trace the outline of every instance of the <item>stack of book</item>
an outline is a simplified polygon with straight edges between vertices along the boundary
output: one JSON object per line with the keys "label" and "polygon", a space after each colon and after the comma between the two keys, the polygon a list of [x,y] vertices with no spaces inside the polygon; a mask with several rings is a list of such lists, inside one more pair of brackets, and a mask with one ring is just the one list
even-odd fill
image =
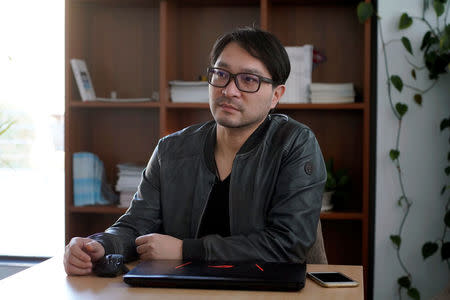
{"label": "stack of book", "polygon": [[355,102],[355,95],[353,83],[310,83],[311,103],[351,103]]}
{"label": "stack of book", "polygon": [[305,46],[285,47],[287,53],[289,57],[291,68],[290,74],[286,82],[286,90],[284,96],[280,99],[280,103],[308,103],[309,101],[308,87],[311,82],[313,62],[313,45],[303,45]]}
{"label": "stack of book", "polygon": [[175,80],[169,82],[172,102],[209,102],[208,81],[187,81]]}
{"label": "stack of book", "polygon": [[119,201],[119,207],[128,207],[130,204],[133,197],[136,192],[141,179],[142,173],[145,167],[145,166],[138,165],[130,163],[124,163],[122,164],[118,164],[117,167],[119,171],[118,174],[118,180],[116,186],[116,191],[120,192]]}
{"label": "stack of book", "polygon": [[107,184],[103,163],[95,154],[87,152],[78,152],[73,154],[73,182],[74,202],[74,206],[99,205],[108,205],[115,204],[119,198],[117,196],[113,191],[111,187]]}

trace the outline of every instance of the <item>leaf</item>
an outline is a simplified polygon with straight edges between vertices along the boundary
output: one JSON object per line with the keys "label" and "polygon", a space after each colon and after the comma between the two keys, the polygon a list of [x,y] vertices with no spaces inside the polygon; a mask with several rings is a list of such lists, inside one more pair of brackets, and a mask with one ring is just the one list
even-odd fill
{"label": "leaf", "polygon": [[398,76],[396,75],[392,75],[390,79],[395,88],[400,92],[401,92],[403,87],[403,83],[402,79]]}
{"label": "leaf", "polygon": [[423,259],[425,259],[433,255],[438,249],[439,248],[437,243],[431,242],[426,242],[422,247],[422,251]]}
{"label": "leaf", "polygon": [[441,256],[442,260],[446,260],[450,258],[450,242],[446,242],[442,245],[441,250]]}
{"label": "leaf", "polygon": [[440,124],[440,130],[442,131],[448,127],[450,127],[450,119],[443,119]]}
{"label": "leaf", "polygon": [[363,23],[372,16],[374,11],[372,3],[360,2],[357,7],[357,15],[360,23]]}
{"label": "leaf", "polygon": [[413,53],[410,41],[407,37],[403,37],[402,36],[401,41],[407,51],[412,55],[413,55]]}
{"label": "leaf", "polygon": [[443,34],[440,40],[440,48],[443,50],[448,50],[450,47],[450,35],[446,33],[447,34]]}
{"label": "leaf", "polygon": [[16,121],[10,121],[6,122],[2,124],[0,124],[0,135],[4,134],[15,122]]}
{"label": "leaf", "polygon": [[392,149],[389,154],[391,159],[394,161],[397,159],[398,159],[398,158],[400,154],[401,153],[397,150]]}
{"label": "leaf", "polygon": [[441,1],[437,0],[434,0],[433,6],[437,16],[439,17],[443,14],[445,10],[445,6],[444,5]]}
{"label": "leaf", "polygon": [[421,95],[419,94],[415,94],[414,97],[414,101],[420,106],[422,106],[422,100],[423,100]]}
{"label": "leaf", "polygon": [[430,41],[431,33],[431,31],[427,31],[422,40],[422,43],[420,49],[422,52],[424,48],[427,47]]}
{"label": "leaf", "polygon": [[403,117],[403,115],[407,112],[408,108],[409,107],[405,104],[401,103],[397,103],[395,106],[396,109],[400,116]]}
{"label": "leaf", "polygon": [[447,176],[450,175],[450,166],[448,166],[445,168],[445,172]]}
{"label": "leaf", "polygon": [[350,177],[346,175],[345,175],[341,177],[340,178],[337,183],[337,186],[342,187],[346,186],[350,181]]}
{"label": "leaf", "polygon": [[334,160],[335,159],[331,158],[327,160],[326,163],[326,170],[332,172],[333,172],[334,168]]}
{"label": "leaf", "polygon": [[411,74],[414,80],[416,80],[416,73],[415,69],[412,69],[411,72]]}
{"label": "leaf", "polygon": [[407,28],[411,26],[413,22],[412,18],[406,13],[403,13],[400,18],[399,24],[398,26],[400,30],[402,30]]}
{"label": "leaf", "polygon": [[419,291],[415,288],[409,288],[407,294],[410,298],[417,300],[420,300],[420,295]]}
{"label": "leaf", "polygon": [[449,162],[450,160],[450,152],[449,151],[447,158]]}
{"label": "leaf", "polygon": [[440,192],[441,196],[445,193],[447,187],[448,186],[444,185],[441,190],[441,194]]}
{"label": "leaf", "polygon": [[401,237],[398,235],[391,235],[390,238],[392,242],[396,245],[397,249],[400,248],[401,242]]}
{"label": "leaf", "polygon": [[408,276],[404,276],[399,278],[398,279],[397,281],[400,286],[405,288],[408,289],[409,289],[409,288],[411,284],[410,280]]}
{"label": "leaf", "polygon": [[447,227],[450,227],[450,210],[448,211],[447,211],[444,218],[444,222]]}

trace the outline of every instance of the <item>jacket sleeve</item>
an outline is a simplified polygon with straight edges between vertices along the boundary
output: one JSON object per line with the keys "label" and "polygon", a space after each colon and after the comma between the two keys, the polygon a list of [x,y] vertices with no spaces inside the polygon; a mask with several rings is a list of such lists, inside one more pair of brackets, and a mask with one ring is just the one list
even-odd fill
{"label": "jacket sleeve", "polygon": [[305,262],[308,251],[315,241],[320,213],[322,195],[326,179],[326,169],[321,151],[314,134],[307,128],[300,132],[292,145],[286,150],[276,182],[276,186],[266,218],[265,227],[260,231],[244,235],[234,235],[227,237],[222,237],[218,235],[211,235],[198,239],[186,239],[183,243],[183,258],[188,259],[241,261],[246,260],[255,260],[285,262]]}
{"label": "jacket sleeve", "polygon": [[133,198],[130,206],[124,215],[123,215],[110,227],[105,232],[92,235],[89,237],[98,241],[105,247],[105,254],[123,254],[125,261],[130,261],[138,258],[135,241],[138,236],[160,231],[161,222],[160,201],[160,165],[159,160],[158,145],[155,149],[142,176],[137,192]]}

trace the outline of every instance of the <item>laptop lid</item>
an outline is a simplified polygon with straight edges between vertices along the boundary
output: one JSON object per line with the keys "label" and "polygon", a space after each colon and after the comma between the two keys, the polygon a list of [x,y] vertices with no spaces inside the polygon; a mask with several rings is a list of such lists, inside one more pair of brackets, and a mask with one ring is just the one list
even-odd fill
{"label": "laptop lid", "polygon": [[268,290],[276,290],[293,291],[303,289],[305,282],[306,264],[292,263],[245,262],[215,262],[193,261],[161,260],[156,260],[152,261],[144,261],[140,263],[133,269],[123,276],[124,282],[132,286],[153,287],[178,288],[197,288],[220,289]]}

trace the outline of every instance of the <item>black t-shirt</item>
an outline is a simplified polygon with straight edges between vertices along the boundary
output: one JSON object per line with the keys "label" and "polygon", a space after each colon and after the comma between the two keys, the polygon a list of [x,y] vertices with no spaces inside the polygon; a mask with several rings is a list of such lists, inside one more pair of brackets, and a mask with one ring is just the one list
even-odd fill
{"label": "black t-shirt", "polygon": [[208,235],[215,234],[225,237],[230,235],[229,210],[229,194],[230,174],[227,178],[222,181],[216,177],[216,181],[213,186],[209,199],[201,221],[201,225],[199,231],[198,238]]}

